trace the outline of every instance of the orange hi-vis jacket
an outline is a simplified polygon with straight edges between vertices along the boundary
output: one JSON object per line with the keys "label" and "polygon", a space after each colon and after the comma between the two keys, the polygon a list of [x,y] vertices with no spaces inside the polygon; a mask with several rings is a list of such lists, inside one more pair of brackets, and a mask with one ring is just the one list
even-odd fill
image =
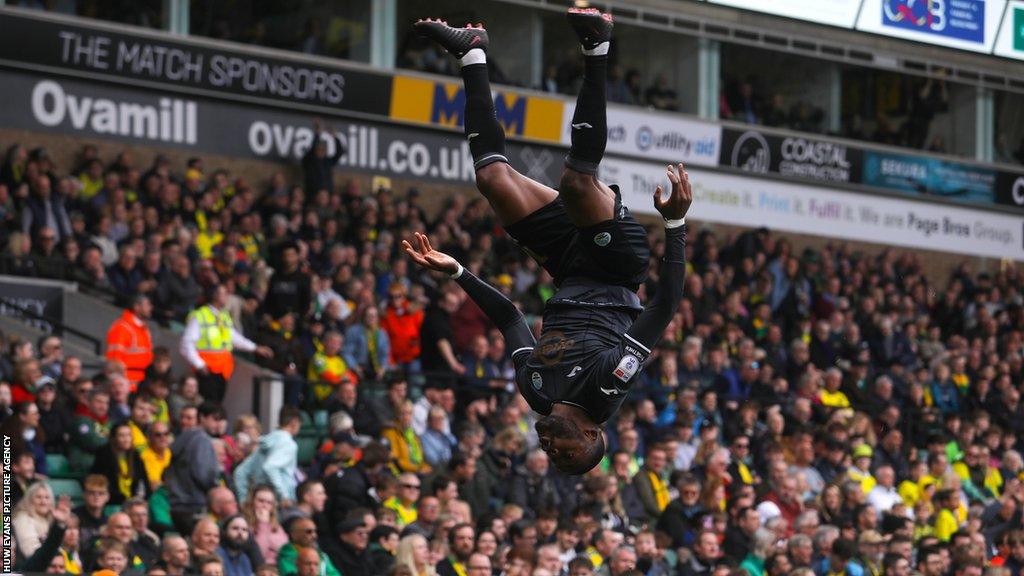
{"label": "orange hi-vis jacket", "polygon": [[145,371],[153,361],[153,346],[150,332],[145,322],[134,314],[131,310],[125,310],[121,316],[113,322],[106,336],[106,358],[123,362],[127,369],[127,377],[131,381],[133,390],[145,377]]}

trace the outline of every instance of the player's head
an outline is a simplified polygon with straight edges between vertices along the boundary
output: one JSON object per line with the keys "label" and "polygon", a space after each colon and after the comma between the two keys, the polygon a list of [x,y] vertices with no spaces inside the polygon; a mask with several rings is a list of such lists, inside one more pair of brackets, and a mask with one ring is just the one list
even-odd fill
{"label": "player's head", "polygon": [[545,451],[556,468],[565,474],[574,475],[581,475],[598,465],[605,453],[605,444],[603,436],[598,428],[592,425],[582,427],[574,420],[563,415],[551,414],[539,419],[535,426],[541,446]]}

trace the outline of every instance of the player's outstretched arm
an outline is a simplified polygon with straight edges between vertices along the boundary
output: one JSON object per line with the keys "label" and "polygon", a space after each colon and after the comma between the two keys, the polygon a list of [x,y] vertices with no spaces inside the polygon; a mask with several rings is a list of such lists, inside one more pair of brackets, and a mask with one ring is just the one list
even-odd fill
{"label": "player's outstretched arm", "polygon": [[528,355],[521,353],[532,350],[535,340],[521,312],[500,292],[465,269],[451,256],[432,248],[428,238],[424,235],[416,232],[413,239],[414,245],[403,239],[403,247],[408,255],[418,264],[426,268],[447,274],[459,284],[502,333],[506,341],[506,348],[517,364]]}
{"label": "player's outstretched arm", "polygon": [[663,191],[660,186],[655,190],[653,199],[655,207],[664,216],[666,241],[665,252],[661,262],[658,287],[654,297],[650,300],[642,313],[627,331],[626,338],[645,347],[648,353],[654,348],[674,314],[683,295],[686,265],[685,260],[685,216],[692,202],[692,190],[688,175],[682,163],[675,166],[668,166],[667,174],[672,186],[668,199],[663,198]]}

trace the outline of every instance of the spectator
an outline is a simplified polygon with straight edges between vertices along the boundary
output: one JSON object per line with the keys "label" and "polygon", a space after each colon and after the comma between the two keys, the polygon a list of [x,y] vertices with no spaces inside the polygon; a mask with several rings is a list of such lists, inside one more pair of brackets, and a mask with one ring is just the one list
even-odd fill
{"label": "spectator", "polygon": [[163,537],[161,549],[161,558],[157,566],[164,568],[168,576],[183,576],[190,571],[190,554],[188,545],[184,538],[175,534],[170,534]]}
{"label": "spectator", "polygon": [[197,559],[205,557],[219,557],[217,550],[220,545],[220,533],[215,519],[207,516],[198,519],[192,529],[190,537],[192,556]]}
{"label": "spectator", "polygon": [[[304,189],[311,194],[324,189],[330,194],[334,189],[333,176],[334,168],[346,150],[340,138],[337,137],[330,126],[325,127],[320,120],[316,119],[313,123],[313,131],[315,142],[302,158],[302,167],[305,179]],[[334,148],[333,154],[328,156],[328,139],[332,139]]]}
{"label": "spectator", "polygon": [[343,338],[339,332],[329,331],[322,336],[322,349],[315,353],[309,363],[307,379],[311,393],[308,400],[318,407],[324,405],[329,396],[334,393],[338,386],[344,381],[356,382],[356,376],[342,356]]}
{"label": "spectator", "polygon": [[143,295],[137,295],[130,299],[129,306],[111,326],[107,333],[106,340],[107,349],[106,358],[123,362],[127,370],[127,375],[134,389],[142,382],[153,359],[153,346],[151,334],[146,323],[152,312],[152,305],[148,297]]}
{"label": "spectator", "polygon": [[219,479],[220,467],[213,446],[212,437],[219,435],[220,423],[224,416],[223,408],[211,403],[204,403],[199,410],[199,426],[186,429],[175,439],[171,446],[172,457],[170,466],[164,476],[164,480],[175,528],[182,534],[189,534],[197,517],[206,508],[206,492],[216,485]]}
{"label": "spectator", "polygon": [[119,505],[131,498],[148,496],[149,488],[145,467],[137,451],[132,444],[132,431],[129,423],[118,423],[111,428],[109,443],[98,451],[91,470],[92,474],[100,474],[106,476],[108,485],[112,487],[110,503]]}
{"label": "spectator", "polygon": [[443,408],[434,405],[429,411],[426,430],[419,436],[423,451],[423,459],[433,468],[442,468],[451,460],[453,453],[457,448],[457,440],[450,432],[446,431],[447,415]]}
{"label": "spectator", "polygon": [[234,471],[236,489],[242,499],[247,498],[250,485],[269,483],[285,505],[289,505],[295,501],[298,446],[294,439],[302,425],[301,414],[297,408],[286,406],[281,409],[279,417],[280,429],[261,437],[258,448]]}
{"label": "spectator", "polygon": [[391,447],[392,458],[395,465],[400,471],[421,474],[427,473],[432,469],[425,459],[421,441],[412,426],[413,404],[406,400],[400,407],[393,424],[382,431],[383,437],[387,440]]}
{"label": "spectator", "polygon": [[147,567],[154,566],[160,554],[160,541],[158,536],[149,529],[149,513],[147,500],[140,498],[131,498],[123,503],[122,509],[128,516],[131,522],[134,533],[134,537],[131,543],[131,550],[138,555],[143,564]]}
{"label": "spectator", "polygon": [[108,413],[110,402],[110,394],[106,390],[95,388],[88,393],[86,405],[79,403],[75,409],[75,416],[72,421],[71,446],[69,452],[69,463],[73,469],[84,471],[91,469],[97,451],[107,443],[110,432]]}
{"label": "spectator", "polygon": [[286,574],[296,573],[297,563],[302,554],[316,553],[319,558],[319,576],[341,576],[327,555],[319,549],[317,542],[317,529],[313,520],[305,518],[299,518],[291,522],[289,529],[290,541],[279,550],[278,561],[279,573]]}
{"label": "spectator", "polygon": [[458,296],[451,292],[441,295],[437,304],[430,307],[422,321],[422,353],[421,358],[422,370],[440,385],[453,386],[455,377],[465,374],[466,369],[458,360],[455,349],[455,342],[452,326],[452,316],[459,308]]}
{"label": "spectator", "polygon": [[72,235],[71,225],[63,197],[52,193],[52,183],[49,177],[43,176],[37,176],[31,183],[32,195],[28,198],[22,213],[21,226],[21,231],[31,237],[36,237],[43,227],[54,233],[54,242],[59,242]]}
{"label": "spectator", "polygon": [[14,404],[14,414],[0,425],[0,433],[6,437],[17,440],[22,448],[31,453],[34,459],[34,470],[43,475],[47,474],[45,446],[46,439],[45,434],[40,425],[40,411],[36,404],[27,401]]}
{"label": "spectator", "polygon": [[12,523],[15,541],[21,556],[30,557],[39,549],[46,539],[51,525],[54,521],[54,515],[55,503],[53,494],[48,484],[44,482],[34,483],[29,487],[12,517]]}
{"label": "spectator", "polygon": [[269,348],[257,345],[236,330],[230,315],[224,309],[228,301],[228,292],[224,286],[216,285],[209,289],[206,294],[207,304],[191,312],[181,340],[181,354],[197,372],[202,396],[219,404],[222,400],[229,380],[234,370],[234,360],[232,352],[234,348],[244,351],[255,352],[262,357],[272,357],[273,353]]}
{"label": "spectator", "polygon": [[184,322],[187,316],[198,304],[201,293],[200,286],[192,273],[191,264],[188,257],[184,255],[172,257],[169,272],[160,283],[156,292],[156,300],[160,309],[169,314],[169,318],[178,322]]}
{"label": "spectator", "polygon": [[[278,552],[288,541],[288,536],[278,520],[278,502],[274,487],[267,485],[257,485],[250,492],[242,510],[251,529],[252,535],[265,562],[269,564],[276,564]],[[304,495],[298,495],[300,506]],[[321,492],[324,490],[321,484],[313,482],[318,485]],[[311,512],[307,517],[312,517]]]}
{"label": "spectator", "polygon": [[343,522],[335,528],[338,540],[325,547],[325,552],[342,575],[347,576],[370,576],[377,573],[368,547],[369,543],[369,531],[363,520],[355,518]]}
{"label": "spectator", "polygon": [[426,538],[419,534],[411,534],[402,538],[399,544],[396,555],[396,565],[405,567],[415,576],[436,576],[436,571],[430,560],[430,552]]}
{"label": "spectator", "polygon": [[418,373],[421,369],[419,360],[421,352],[421,342],[420,331],[424,321],[424,312],[407,299],[407,289],[404,284],[396,283],[389,286],[389,298],[382,321],[382,326],[388,337],[391,349],[391,360],[392,364],[408,373]]}
{"label": "spectator", "polygon": [[278,257],[280,261],[279,269],[275,270],[269,281],[265,298],[264,311],[273,318],[278,318],[287,313],[293,314],[300,318],[304,318],[309,311],[311,306],[312,290],[310,275],[302,269],[299,254],[299,246],[294,243],[288,242],[278,247]]}
{"label": "spectator", "polygon": [[643,96],[648,105],[656,109],[671,111],[678,110],[679,106],[677,92],[670,87],[668,76],[664,73],[659,73],[656,77],[653,85],[648,88]]}
{"label": "spectator", "polygon": [[225,576],[248,576],[254,572],[250,559],[246,552],[250,537],[250,530],[246,520],[243,516],[237,515],[226,519],[223,523],[219,546],[216,551],[223,563]]}
{"label": "spectator", "polygon": [[148,429],[146,445],[140,450],[139,455],[144,467],[150,491],[154,491],[163,484],[163,473],[171,463],[172,452],[170,448],[171,440],[171,434],[169,424],[162,422],[154,422]]}
{"label": "spectator", "polygon": [[375,307],[369,307],[364,310],[359,322],[349,326],[345,333],[344,342],[342,353],[346,363],[351,369],[355,371],[360,380],[383,381],[385,374],[391,369],[390,356],[390,343],[387,332],[381,327],[379,310]]}

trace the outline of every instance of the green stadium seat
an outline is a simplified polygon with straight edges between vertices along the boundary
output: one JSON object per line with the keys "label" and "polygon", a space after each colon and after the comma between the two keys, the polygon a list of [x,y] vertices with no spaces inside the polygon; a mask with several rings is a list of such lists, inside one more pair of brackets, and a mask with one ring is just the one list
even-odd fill
{"label": "green stadium seat", "polygon": [[67,496],[71,499],[72,507],[76,507],[84,503],[83,492],[82,485],[76,480],[51,478],[48,482],[54,494],[55,499],[59,499],[62,496]]}
{"label": "green stadium seat", "polygon": [[76,477],[71,472],[69,461],[63,454],[46,454],[46,461],[48,476],[52,478],[68,479]]}
{"label": "green stadium seat", "polygon": [[314,460],[320,442],[318,437],[310,435],[300,434],[296,439],[298,446],[298,464],[301,466],[307,466]]}

